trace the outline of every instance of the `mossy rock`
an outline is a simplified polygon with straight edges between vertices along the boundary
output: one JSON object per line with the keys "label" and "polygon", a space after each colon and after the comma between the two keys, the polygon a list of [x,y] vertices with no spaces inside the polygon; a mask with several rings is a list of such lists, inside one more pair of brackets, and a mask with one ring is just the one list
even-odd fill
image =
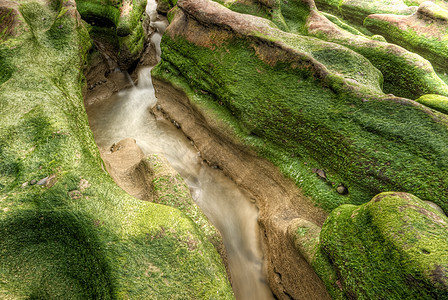
{"label": "mossy rock", "polygon": [[[179,1],[177,13],[162,40],[162,61],[153,71],[154,76],[171,82],[187,92],[192,102],[212,118],[221,119],[237,139],[273,162],[290,178],[319,204],[330,210],[344,203],[360,204],[382,191],[401,190],[412,192],[423,199],[433,201],[446,210],[447,158],[448,130],[446,116],[431,110],[413,101],[383,94],[381,90],[382,75],[366,58],[343,46],[323,41],[317,38],[288,33],[280,30],[268,20],[233,12],[214,2],[202,0],[197,2]],[[341,183],[348,188],[348,194],[340,195],[336,190]],[[214,14],[207,15],[207,6],[211,6],[221,17],[214,19]],[[326,177],[317,176],[313,169],[324,170]]]}
{"label": "mossy rock", "polygon": [[321,228],[315,224],[309,221],[302,219],[297,219],[292,220],[288,226],[287,233],[294,246],[301,256],[305,258],[308,263],[312,264],[316,256],[318,250],[319,238]]}
{"label": "mossy rock", "polygon": [[158,1],[157,2],[157,11],[162,14],[165,15],[167,15],[170,10],[177,5],[177,0],[160,0]]}
{"label": "mossy rock", "polygon": [[[315,264],[319,264],[328,257],[327,264],[329,260],[338,274],[339,285],[347,298],[366,299],[448,299],[447,277],[448,267],[448,218],[412,194],[389,192],[377,195],[369,202],[360,206],[344,205],[334,210],[323,225],[320,237],[321,256],[317,256]],[[326,277],[326,273],[317,271],[321,276]]]}
{"label": "mossy rock", "polygon": [[383,35],[389,41],[421,55],[431,62],[436,68],[445,72],[448,70],[448,40],[446,36],[448,16],[448,11],[431,2],[427,1],[422,3],[419,7],[417,12],[410,16],[400,16],[392,14],[376,14],[368,16],[365,20],[364,24],[366,28],[375,33]]}
{"label": "mossy rock", "polygon": [[122,1],[108,0],[77,0],[76,2],[78,11],[83,19],[87,22],[96,26],[105,27],[117,27],[120,16],[120,11],[119,7]]}
{"label": "mossy rock", "polygon": [[367,58],[383,75],[384,80],[382,86],[384,93],[414,99],[426,94],[438,94],[448,96],[448,86],[435,72],[430,62],[418,55],[393,44],[388,43],[384,37],[379,35],[366,34],[362,27],[354,27],[335,15],[318,11],[313,0],[295,0],[293,1],[277,1],[275,7],[268,12],[267,7],[263,6],[266,10],[265,15],[261,14],[256,10],[261,4],[257,2],[243,1],[245,6],[252,9],[241,10],[236,5],[239,1],[222,3],[223,5],[236,12],[248,13],[255,16],[260,16],[272,20],[281,30],[297,34],[316,37],[322,40],[339,44],[349,48]]}
{"label": "mossy rock", "polygon": [[311,7],[310,13],[303,17],[306,21],[305,29],[307,34],[328,41],[343,45],[353,50],[367,58],[374,66],[380,70],[384,77],[383,91],[388,94],[392,94],[411,99],[415,99],[425,94],[433,93],[448,96],[448,85],[441,79],[437,75],[430,62],[418,55],[393,44],[388,43],[383,39],[376,37],[370,37],[365,35],[333,16],[328,14],[321,14],[315,7]]}
{"label": "mossy rock", "polygon": [[125,0],[115,1],[111,0],[105,1],[89,1],[77,0],[77,6],[78,10],[84,20],[92,26],[90,33],[93,39],[97,41],[105,48],[110,49],[110,53],[114,53],[116,62],[120,68],[126,70],[134,66],[144,50],[145,33],[143,27],[143,20],[148,17],[145,15],[146,0]]}
{"label": "mossy rock", "polygon": [[8,37],[1,45],[2,62],[6,62],[11,71],[0,83],[0,105],[2,116],[0,123],[0,238],[0,298],[67,299],[133,299],[212,298],[233,299],[233,294],[220,258],[214,247],[191,219],[175,208],[138,200],[123,192],[102,168],[102,162],[89,127],[83,104],[82,89],[84,82],[82,71],[91,42],[72,1],[59,2],[51,1],[18,1],[22,34]]}
{"label": "mossy rock", "polygon": [[378,13],[383,14],[390,13],[402,15],[411,15],[416,11],[416,7],[412,6],[410,7],[402,0],[344,0],[340,1],[334,0],[315,0],[317,7],[322,10],[340,15],[354,23],[361,25],[366,17],[372,14]]}
{"label": "mossy rock", "polygon": [[434,109],[443,113],[448,114],[448,97],[442,96],[440,95],[429,94],[422,96],[415,100],[418,102]]}
{"label": "mossy rock", "polygon": [[222,250],[222,238],[220,234],[217,230],[211,223],[199,207],[194,201],[192,197],[189,189],[183,178],[172,168],[165,157],[158,155],[151,155],[147,157],[147,161],[154,174],[152,179],[153,189],[153,202],[177,208],[188,216],[196,223],[200,230],[207,238],[216,247],[218,251]]}

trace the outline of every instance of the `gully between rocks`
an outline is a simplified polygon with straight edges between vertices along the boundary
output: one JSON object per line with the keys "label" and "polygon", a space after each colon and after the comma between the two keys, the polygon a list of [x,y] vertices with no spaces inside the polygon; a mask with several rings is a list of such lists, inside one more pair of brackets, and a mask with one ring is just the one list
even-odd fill
{"label": "gully between rocks", "polygon": [[[294,248],[286,233],[291,220],[303,218],[321,226],[326,215],[298,192],[294,184],[282,177],[273,165],[259,158],[244,147],[233,143],[231,139],[217,130],[213,120],[207,120],[189,101],[184,93],[175,89],[168,83],[152,80],[150,74],[151,68],[145,67],[138,70],[138,84],[134,86],[127,73],[113,71],[102,80],[104,88],[91,86],[91,91],[87,94],[86,105],[90,125],[97,144],[103,154],[109,152],[112,145],[126,138],[133,138],[146,155],[155,154],[164,156],[172,166],[185,180],[189,187],[194,200],[222,235],[233,287],[237,299],[273,299],[273,291],[277,299],[325,299],[329,298],[324,286],[312,269]],[[157,19],[155,1],[148,1],[147,11],[154,32],[150,38],[155,59],[148,59],[154,63],[160,60],[160,37],[167,24]],[[110,86],[129,86],[112,95]],[[98,82],[98,75],[93,75],[92,81]],[[95,71],[101,74],[101,67]]]}

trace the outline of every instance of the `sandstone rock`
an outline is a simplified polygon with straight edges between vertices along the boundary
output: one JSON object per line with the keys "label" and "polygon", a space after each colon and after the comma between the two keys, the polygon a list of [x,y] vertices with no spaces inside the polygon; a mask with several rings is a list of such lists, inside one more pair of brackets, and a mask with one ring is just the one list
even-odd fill
{"label": "sandstone rock", "polygon": [[0,28],[0,41],[5,40],[9,37],[14,36],[19,34],[18,30],[20,30],[20,24],[21,20],[19,11],[18,10],[18,3],[14,1],[0,0],[0,21],[1,19]]}
{"label": "sandstone rock", "polygon": [[302,219],[295,219],[290,222],[287,231],[289,236],[295,247],[300,254],[306,259],[309,264],[313,263],[316,253],[318,249],[319,237],[321,228],[315,224],[309,221]]}
{"label": "sandstone rock", "polygon": [[146,200],[152,200],[152,188],[151,177],[152,173],[146,162],[145,155],[136,143],[135,139],[127,138],[112,145],[110,153],[104,152],[102,153],[102,157],[105,163],[107,170],[113,179],[129,194],[139,199]]}

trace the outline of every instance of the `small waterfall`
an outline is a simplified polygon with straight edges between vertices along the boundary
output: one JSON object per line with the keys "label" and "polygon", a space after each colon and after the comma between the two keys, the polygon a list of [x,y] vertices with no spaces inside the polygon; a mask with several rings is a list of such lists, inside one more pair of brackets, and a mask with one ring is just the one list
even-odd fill
{"label": "small waterfall", "polygon": [[[221,232],[225,246],[236,298],[240,300],[261,300],[274,299],[263,275],[261,246],[258,237],[259,232],[257,220],[258,214],[256,207],[252,204],[248,196],[242,191],[227,177],[220,170],[214,169],[203,163],[198,152],[180,130],[164,122],[158,122],[148,111],[155,106],[157,101],[150,74],[152,68],[142,68],[139,72],[137,86],[121,91],[108,100],[91,105],[87,110],[91,127],[97,144],[102,151],[107,151],[111,145],[125,138],[134,138],[145,154],[160,154],[166,157],[175,170],[183,177],[189,186],[194,199],[217,229]],[[156,48],[158,59],[160,61],[160,41],[167,24],[157,20],[155,0],[149,0],[146,10],[151,19],[151,24],[156,30],[151,39]]]}

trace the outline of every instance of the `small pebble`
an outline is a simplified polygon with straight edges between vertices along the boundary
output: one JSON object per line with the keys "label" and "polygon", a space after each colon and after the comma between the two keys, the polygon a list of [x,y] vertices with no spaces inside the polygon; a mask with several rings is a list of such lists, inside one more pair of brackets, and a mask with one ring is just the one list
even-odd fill
{"label": "small pebble", "polygon": [[156,108],[158,111],[161,111],[162,107],[161,109],[161,105],[157,105]]}
{"label": "small pebble", "polygon": [[312,168],[312,172],[317,174],[320,178],[325,179],[326,179],[326,174],[323,170],[315,168]]}
{"label": "small pebble", "polygon": [[34,179],[30,181],[30,185],[35,185],[37,182],[38,181]]}
{"label": "small pebble", "polygon": [[27,182],[24,183],[20,186],[23,188],[27,187],[29,183]]}
{"label": "small pebble", "polygon": [[346,187],[342,185],[339,185],[336,190],[337,190],[337,192],[342,195],[348,194],[347,193],[348,191]]}
{"label": "small pebble", "polygon": [[323,170],[319,170],[316,172],[319,176],[320,177],[324,179],[326,179],[326,174]]}
{"label": "small pebble", "polygon": [[45,185],[46,184],[49,177],[48,176],[42,179],[37,182],[37,185]]}
{"label": "small pebble", "polygon": [[63,25],[59,25],[58,27],[59,29],[63,28]]}

